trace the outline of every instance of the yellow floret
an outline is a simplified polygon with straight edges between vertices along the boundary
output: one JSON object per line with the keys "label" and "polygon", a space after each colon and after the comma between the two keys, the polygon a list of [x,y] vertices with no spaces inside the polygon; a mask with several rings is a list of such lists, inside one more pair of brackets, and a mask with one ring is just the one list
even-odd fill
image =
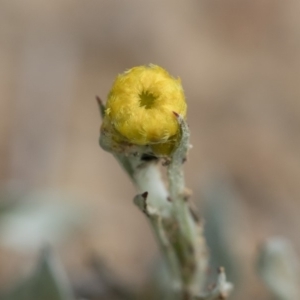
{"label": "yellow floret", "polygon": [[123,137],[125,141],[129,142],[136,145],[153,145],[153,151],[162,154],[169,154],[172,145],[175,145],[179,135],[179,126],[173,111],[179,114],[185,119],[187,109],[183,90],[180,79],[176,79],[169,75],[167,71],[160,67],[155,65],[135,67],[119,75],[116,79],[108,96],[103,126],[112,126],[117,132],[119,136]]}

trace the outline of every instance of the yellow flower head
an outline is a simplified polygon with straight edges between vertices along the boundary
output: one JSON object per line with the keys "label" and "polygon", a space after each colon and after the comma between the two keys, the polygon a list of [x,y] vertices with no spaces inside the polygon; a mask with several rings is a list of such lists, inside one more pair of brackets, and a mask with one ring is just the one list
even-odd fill
{"label": "yellow flower head", "polygon": [[167,71],[160,67],[155,65],[135,67],[119,75],[116,79],[108,96],[102,130],[115,130],[115,140],[122,140],[129,143],[137,145],[149,145],[155,154],[170,154],[180,135],[178,122],[173,112],[178,114],[185,118],[187,109],[183,90],[180,79],[176,79],[169,75]]}

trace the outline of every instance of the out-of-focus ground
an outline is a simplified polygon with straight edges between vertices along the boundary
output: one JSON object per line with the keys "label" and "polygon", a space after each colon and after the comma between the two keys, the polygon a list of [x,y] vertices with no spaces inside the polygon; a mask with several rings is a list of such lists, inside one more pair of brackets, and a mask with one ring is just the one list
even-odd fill
{"label": "out-of-focus ground", "polygon": [[[49,1],[24,0],[20,1],[2,1],[0,5],[0,175],[3,204],[14,200],[18,203],[34,197],[36,202],[51,205],[53,193],[56,203],[71,206],[79,220],[69,233],[53,241],[70,276],[76,278],[85,271],[85,263],[90,253],[96,253],[124,281],[132,286],[142,286],[157,254],[157,248],[145,218],[133,205],[134,188],[111,155],[98,148],[100,120],[95,100],[95,94],[105,99],[116,74],[132,66],[151,63],[159,64],[175,76],[180,76],[185,90],[189,109],[188,116],[193,145],[186,168],[187,184],[194,192],[193,198],[202,207],[210,207],[210,198],[214,204],[212,216],[218,216],[234,261],[238,264],[238,288],[236,296],[242,299],[269,299],[265,287],[256,275],[255,265],[260,243],[269,236],[281,235],[290,239],[299,253],[300,246],[299,232],[300,160],[300,1],[259,0],[145,1],[53,0]],[[32,230],[16,230],[13,243],[5,237],[5,230],[0,231],[0,287],[4,288],[19,278],[31,264],[44,240],[58,233],[50,230],[46,237],[24,236]],[[48,218],[56,223],[56,212]],[[210,218],[206,217],[206,227],[211,226]]]}

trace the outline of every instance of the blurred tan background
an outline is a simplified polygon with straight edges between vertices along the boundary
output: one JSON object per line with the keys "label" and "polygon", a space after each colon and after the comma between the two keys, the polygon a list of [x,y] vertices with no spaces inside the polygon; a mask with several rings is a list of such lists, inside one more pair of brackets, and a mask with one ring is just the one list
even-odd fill
{"label": "blurred tan background", "polygon": [[[210,225],[209,213],[205,214],[211,198],[214,204],[212,216],[224,215],[226,241],[230,254],[238,264],[239,283],[236,296],[245,299],[270,299],[255,271],[255,263],[260,243],[269,236],[282,235],[290,239],[299,252],[300,246],[299,232],[300,158],[300,2],[295,0],[222,0],[182,1],[164,0],[138,1],[63,0],[39,1],[35,0],[7,1],[0,2],[0,156],[0,177],[3,203],[29,201],[46,204],[67,205],[66,212],[74,211],[69,223],[54,231],[51,224],[39,235],[26,236],[31,230],[30,224],[24,232],[2,220],[4,230],[0,230],[0,287],[4,287],[16,280],[29,265],[45,241],[56,246],[71,278],[84,271],[86,259],[92,253],[97,253],[104,261],[123,281],[132,286],[142,286],[157,254],[157,248],[145,218],[133,205],[134,188],[111,155],[102,151],[98,145],[100,119],[94,95],[98,95],[104,100],[116,75],[133,66],[151,63],[160,65],[182,80],[189,108],[188,120],[192,134],[192,148],[186,168],[187,184],[194,192],[193,199],[202,207],[208,229]],[[57,216],[55,208],[49,223]],[[61,235],[66,226],[72,230]],[[62,222],[67,219],[62,213]]]}

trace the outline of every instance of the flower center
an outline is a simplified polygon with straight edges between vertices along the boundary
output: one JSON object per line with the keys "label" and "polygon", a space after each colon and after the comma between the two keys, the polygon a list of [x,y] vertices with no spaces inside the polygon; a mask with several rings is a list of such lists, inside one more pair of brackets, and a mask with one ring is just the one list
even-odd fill
{"label": "flower center", "polygon": [[157,97],[155,96],[151,93],[147,91],[143,91],[143,92],[139,94],[140,106],[145,108],[148,109],[152,108]]}

